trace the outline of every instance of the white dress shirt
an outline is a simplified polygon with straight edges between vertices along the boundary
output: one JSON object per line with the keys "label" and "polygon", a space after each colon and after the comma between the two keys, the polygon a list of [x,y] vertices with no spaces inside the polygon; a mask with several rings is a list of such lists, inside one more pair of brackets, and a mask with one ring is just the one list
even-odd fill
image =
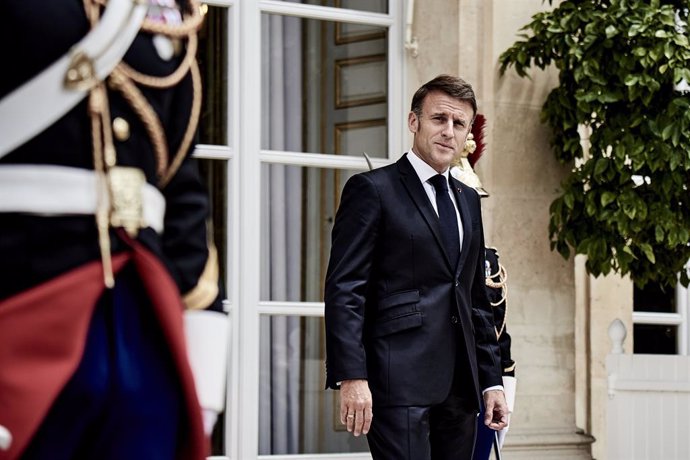
{"label": "white dress shirt", "polygon": [[[408,153],[407,157],[418,176],[431,203],[438,216],[438,211],[436,201],[436,190],[433,185],[428,180],[439,174],[438,172],[417,156],[417,154],[411,149]],[[459,234],[458,233],[460,248],[462,248],[463,238],[464,234],[463,229],[462,222],[454,195],[450,189],[450,183],[448,186],[448,193],[453,204],[455,211],[458,224]],[[442,174],[448,182],[449,168],[442,173]]]}

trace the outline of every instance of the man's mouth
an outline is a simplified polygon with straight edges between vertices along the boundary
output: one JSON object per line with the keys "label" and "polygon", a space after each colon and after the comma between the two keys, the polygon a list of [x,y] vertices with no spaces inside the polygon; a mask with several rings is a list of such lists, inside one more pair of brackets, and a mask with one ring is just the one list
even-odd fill
{"label": "man's mouth", "polygon": [[452,146],[444,143],[438,142],[436,144],[441,147],[446,149],[453,150],[454,150]]}

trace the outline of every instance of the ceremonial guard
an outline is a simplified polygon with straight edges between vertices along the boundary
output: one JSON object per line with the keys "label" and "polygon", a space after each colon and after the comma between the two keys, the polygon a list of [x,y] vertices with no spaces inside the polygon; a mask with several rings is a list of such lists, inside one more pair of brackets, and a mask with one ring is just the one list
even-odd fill
{"label": "ceremonial guard", "polygon": [[0,3],[0,40],[5,44],[0,79],[0,381],[0,459],[202,459],[210,452],[207,436],[224,402],[227,321],[220,304],[216,251],[210,238],[208,198],[191,154],[200,111],[200,77],[195,57],[202,16],[197,1],[153,0],[21,0]]}
{"label": "ceremonial guard", "polygon": [[[515,372],[515,363],[511,357],[511,338],[506,329],[507,272],[504,266],[500,264],[498,249],[487,246],[485,254],[485,273],[487,292],[492,307],[493,317],[485,319],[493,326],[500,347],[504,389],[509,410],[511,414],[514,407],[516,385]],[[484,138],[485,117],[479,113],[476,118],[464,150],[456,160],[450,172],[458,180],[474,188],[483,199],[490,195],[483,187],[473,168],[485,149]],[[482,417],[479,417],[473,460],[488,460],[492,449],[496,449],[496,456],[500,459],[500,452],[508,427],[496,432],[487,428],[481,421]]]}

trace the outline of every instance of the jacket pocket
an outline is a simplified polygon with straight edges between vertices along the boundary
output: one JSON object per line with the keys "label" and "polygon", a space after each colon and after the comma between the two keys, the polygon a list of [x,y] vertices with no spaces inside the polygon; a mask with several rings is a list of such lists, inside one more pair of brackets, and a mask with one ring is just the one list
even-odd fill
{"label": "jacket pocket", "polygon": [[417,307],[420,297],[418,290],[409,290],[393,294],[380,300],[378,306],[378,316],[373,328],[373,337],[379,337],[403,331],[409,329],[421,326],[423,321],[423,316]]}
{"label": "jacket pocket", "polygon": [[411,304],[415,304],[419,302],[420,298],[419,290],[407,290],[392,294],[380,300],[378,304],[379,311],[381,311],[401,305]]}

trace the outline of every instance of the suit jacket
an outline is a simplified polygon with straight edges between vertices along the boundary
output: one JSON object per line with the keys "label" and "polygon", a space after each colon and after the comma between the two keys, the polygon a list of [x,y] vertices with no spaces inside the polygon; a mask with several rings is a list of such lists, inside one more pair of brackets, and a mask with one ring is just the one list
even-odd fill
{"label": "suit jacket", "polygon": [[484,242],[479,197],[474,190],[451,177],[451,187],[460,211],[464,235],[458,266],[452,268],[441,239],[438,218],[418,176],[405,155],[395,164],[353,176],[345,185],[333,229],[331,255],[325,285],[325,307],[327,362],[327,387],[337,388],[337,382],[348,379],[367,378],[375,405],[431,405],[443,402],[450,392],[456,366],[462,372],[458,377],[476,396],[476,408],[480,406],[480,389],[501,384],[500,355],[493,326],[484,320],[491,313],[484,280]]}

